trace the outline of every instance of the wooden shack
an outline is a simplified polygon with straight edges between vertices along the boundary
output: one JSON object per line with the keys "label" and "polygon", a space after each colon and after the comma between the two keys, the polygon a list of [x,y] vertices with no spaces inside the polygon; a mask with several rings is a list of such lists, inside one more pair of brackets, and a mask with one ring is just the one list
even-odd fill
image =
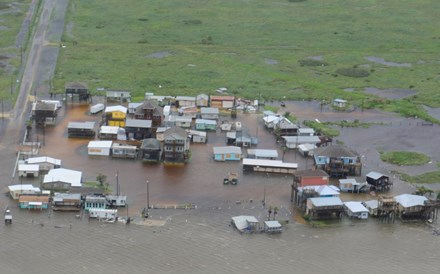
{"label": "wooden shack", "polygon": [[314,198],[308,198],[307,203],[306,213],[310,218],[310,220],[321,219],[337,218],[341,218],[344,211],[343,203],[339,197],[318,197]]}
{"label": "wooden shack", "polygon": [[378,172],[372,171],[366,175],[366,180],[371,190],[379,192],[382,191],[387,191],[391,189],[393,184],[389,177],[385,175]]}

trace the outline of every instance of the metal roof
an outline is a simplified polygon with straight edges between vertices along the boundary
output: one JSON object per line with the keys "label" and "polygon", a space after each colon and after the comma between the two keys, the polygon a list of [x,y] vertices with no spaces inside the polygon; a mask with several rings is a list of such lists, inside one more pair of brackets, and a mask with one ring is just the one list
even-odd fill
{"label": "metal roof", "polygon": [[119,127],[117,126],[101,126],[100,133],[109,134],[118,134],[118,131]]}
{"label": "metal roof", "polygon": [[119,111],[123,113],[127,113],[127,108],[123,106],[117,105],[119,106],[107,106],[105,109],[105,111],[106,113],[111,112]]}
{"label": "metal roof", "polygon": [[300,144],[304,144],[308,143],[309,144],[313,144],[320,143],[321,141],[318,136],[282,136],[283,139],[285,139],[286,143]]}
{"label": "metal roof", "polygon": [[298,169],[298,164],[296,163],[285,163],[280,160],[272,160],[258,159],[254,159],[244,158],[243,161],[243,165],[259,166],[264,167],[271,167],[288,168]]}
{"label": "metal roof", "polygon": [[217,114],[218,116],[219,112],[219,109],[217,108],[203,107],[200,109],[202,115],[203,114]]}
{"label": "metal roof", "polygon": [[73,187],[80,187],[82,186],[81,181],[82,176],[82,172],[68,169],[60,168],[56,169],[52,169],[48,171],[50,172],[44,176],[44,178],[43,183],[62,182],[71,183],[69,184]]}
{"label": "metal roof", "polygon": [[21,171],[25,171],[38,172],[39,170],[39,165],[37,164],[30,164],[32,165],[26,164],[19,164],[18,166],[18,170]]}
{"label": "metal roof", "polygon": [[318,185],[314,186],[310,186],[298,187],[299,191],[302,191],[306,189],[310,189],[313,190],[319,194],[319,196],[338,196],[340,195],[339,191],[341,191],[336,186],[330,185]]}
{"label": "metal roof", "polygon": [[372,171],[370,172],[365,176],[371,178],[375,180],[379,179],[384,176],[387,177],[387,176],[380,173],[378,172]]}
{"label": "metal roof", "polygon": [[349,184],[356,185],[360,185],[360,183],[358,183],[355,179],[351,178],[347,179],[339,179],[339,183],[342,184]]}
{"label": "metal roof", "polygon": [[336,206],[342,206],[343,204],[343,203],[339,197],[318,197],[314,198],[308,198],[315,207]]}
{"label": "metal roof", "polygon": [[265,224],[267,228],[280,228],[283,226],[278,222],[280,221],[274,220],[272,221],[264,221],[264,225]]}
{"label": "metal roof", "polygon": [[278,158],[278,152],[277,150],[263,149],[249,149],[248,148],[247,153],[251,155],[255,155],[257,157],[263,157]]}
{"label": "metal roof", "polygon": [[132,119],[126,119],[125,126],[126,127],[144,128],[151,128],[152,126],[152,121],[150,120]]}
{"label": "metal roof", "polygon": [[258,220],[253,216],[245,216],[241,215],[243,216],[238,216],[232,217],[232,220],[234,224],[238,230],[242,230],[246,229],[249,225],[249,223],[258,223]]}
{"label": "metal roof", "polygon": [[31,184],[20,184],[16,185],[12,185],[8,186],[8,188],[10,192],[17,191],[25,190],[26,191],[31,191],[40,192],[40,188],[36,187],[35,187]]}
{"label": "metal roof", "polygon": [[345,207],[347,207],[351,212],[355,213],[364,212],[368,212],[368,210],[363,204],[362,206],[362,202],[352,201],[348,202],[346,202],[344,203]]}
{"label": "metal roof", "polygon": [[88,145],[88,148],[111,148],[112,144],[112,141],[90,141]]}
{"label": "metal roof", "polygon": [[183,101],[191,101],[195,102],[196,100],[196,98],[191,96],[176,96],[176,101],[182,100]]}
{"label": "metal roof", "polygon": [[68,129],[86,129],[93,130],[95,126],[95,122],[69,122],[68,125]]}
{"label": "metal roof", "polygon": [[357,157],[358,155],[357,153],[341,145],[331,145],[329,146],[321,147],[317,149],[316,149],[314,154],[317,156],[324,156],[333,158],[348,157]]}
{"label": "metal roof", "polygon": [[217,122],[215,120],[201,119],[196,119],[196,124],[206,124],[217,125]]}
{"label": "metal roof", "polygon": [[364,201],[363,204],[365,207],[373,209],[377,209],[378,207],[378,200],[372,200],[368,201]]}
{"label": "metal roof", "polygon": [[395,196],[395,198],[396,202],[400,204],[402,207],[406,208],[416,206],[423,206],[425,201],[429,200],[424,196],[409,194],[403,194],[401,195]]}
{"label": "metal roof", "polygon": [[216,154],[225,154],[230,153],[241,154],[242,152],[241,148],[236,146],[224,146],[220,147],[213,147],[213,153]]}

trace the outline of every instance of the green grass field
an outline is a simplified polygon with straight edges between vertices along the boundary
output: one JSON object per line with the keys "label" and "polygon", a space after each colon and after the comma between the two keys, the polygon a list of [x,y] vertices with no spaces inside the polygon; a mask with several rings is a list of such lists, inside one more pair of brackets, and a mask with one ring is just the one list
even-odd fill
{"label": "green grass field", "polygon": [[5,99],[9,99],[11,96],[10,89],[11,83],[11,79],[15,80],[15,76],[20,65],[20,48],[15,46],[16,38],[18,34],[29,7],[31,0],[2,0],[0,3],[0,98]]}
{"label": "green grass field", "polygon": [[[140,99],[146,91],[158,94],[185,95],[203,93],[213,94],[216,88],[227,87],[232,92],[248,98],[256,98],[259,93],[266,99],[286,98],[291,99],[331,99],[339,96],[359,105],[363,99],[366,107],[379,107],[409,116],[414,115],[424,118],[423,111],[413,104],[424,104],[434,107],[440,107],[440,93],[436,90],[440,81],[437,50],[440,42],[440,30],[435,23],[440,2],[424,0],[417,1],[405,0],[376,1],[372,0],[338,0],[326,1],[308,0],[303,2],[250,0],[246,1],[218,0],[159,1],[111,0],[103,1],[71,0],[64,39],[66,47],[61,52],[54,82],[55,89],[61,93],[66,81],[86,81],[94,91],[98,87],[130,90]],[[398,100],[380,100],[363,92],[364,87],[414,89],[418,93],[410,99]],[[360,69],[370,75],[366,77],[348,77],[336,72],[353,68]],[[410,65],[396,67],[367,61],[367,56],[375,56],[389,62]],[[303,61],[316,56],[322,58],[323,66]],[[157,53],[163,53],[167,57],[157,58]],[[354,88],[350,93],[343,88]]]}

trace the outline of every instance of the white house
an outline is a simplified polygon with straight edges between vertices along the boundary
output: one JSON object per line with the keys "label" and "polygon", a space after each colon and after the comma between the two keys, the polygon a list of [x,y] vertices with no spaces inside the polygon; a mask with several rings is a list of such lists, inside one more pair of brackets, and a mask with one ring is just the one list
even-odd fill
{"label": "white house", "polygon": [[114,142],[110,141],[90,141],[88,145],[88,155],[107,156],[109,156],[111,151],[112,143]]}
{"label": "white house", "polygon": [[33,165],[23,164],[19,164],[18,167],[18,175],[21,177],[38,177],[39,173],[39,165]]}
{"label": "white house", "polygon": [[362,203],[363,202],[358,202],[354,201],[356,202],[345,202],[344,204],[344,208],[348,216],[351,217],[362,219],[368,219],[368,215],[369,211]]}
{"label": "white house", "polygon": [[11,196],[14,200],[18,200],[20,195],[25,194],[36,194],[42,192],[39,190],[41,189],[30,184],[20,184],[18,185],[12,185],[8,186],[8,189]]}
{"label": "white house", "polygon": [[57,169],[53,169],[49,171],[49,173],[44,176],[43,182],[43,186],[45,189],[68,190],[72,187],[82,187],[82,172],[63,168],[59,168]]}

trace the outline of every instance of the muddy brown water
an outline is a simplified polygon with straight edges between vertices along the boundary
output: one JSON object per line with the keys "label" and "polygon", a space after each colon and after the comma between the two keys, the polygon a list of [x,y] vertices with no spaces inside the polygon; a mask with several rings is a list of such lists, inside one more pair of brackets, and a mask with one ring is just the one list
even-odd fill
{"label": "muddy brown water", "polygon": [[[212,146],[224,145],[224,133],[210,131],[208,144],[191,145],[192,159],[186,166],[146,165],[139,161],[127,160],[114,160],[104,157],[88,157],[86,149],[88,140],[67,139],[66,130],[68,121],[98,121],[101,117],[88,115],[89,106],[64,106],[55,127],[46,129],[41,154],[61,159],[64,167],[83,171],[84,180],[95,180],[98,173],[104,173],[115,190],[115,175],[118,170],[121,192],[129,198],[128,213],[138,221],[141,208],[146,205],[147,193],[146,180],[149,181],[150,204],[171,204],[194,203],[198,206],[196,210],[151,210],[152,219],[166,221],[165,225],[159,227],[138,225],[109,224],[75,218],[76,213],[44,213],[19,210],[14,202],[7,196],[0,197],[0,204],[13,206],[14,222],[12,226],[0,227],[0,236],[2,255],[0,262],[5,273],[120,273],[247,273],[267,273],[273,271],[281,273],[383,273],[435,273],[439,266],[438,257],[439,237],[432,234],[439,224],[428,225],[424,224],[381,223],[374,219],[359,221],[347,219],[328,223],[325,227],[319,228],[304,224],[296,211],[289,206],[291,178],[282,175],[243,173],[238,162],[219,163],[212,160]],[[423,128],[397,117],[374,111],[366,113],[336,113],[329,110],[319,111],[319,104],[312,102],[299,102],[287,105],[285,109],[302,120],[316,118],[322,121],[353,118],[369,121],[381,119],[394,124],[372,130],[342,129],[344,136],[340,140],[367,157],[364,173],[372,167],[385,172],[389,167],[376,164],[376,147],[411,146],[424,134],[415,134],[416,129],[430,130],[429,134],[437,134],[438,127]],[[265,192],[267,205],[280,207],[277,219],[290,221],[281,235],[242,235],[229,226],[231,215],[253,215],[262,220],[268,215],[261,203]],[[277,149],[281,158],[281,149],[254,114],[240,114],[238,118],[249,133],[256,135],[258,126],[259,148]],[[9,168],[15,157],[12,153],[1,159],[3,186],[20,180],[11,179]],[[300,170],[312,164],[289,150],[284,156],[285,162],[299,162]],[[230,170],[239,172],[238,186],[223,185],[222,180]],[[343,200],[361,200],[373,198],[369,194],[358,195],[342,194]],[[412,188],[398,181],[392,193],[402,193]],[[43,140],[42,130],[31,134],[30,139]],[[431,154],[437,153],[437,148],[433,148]],[[119,215],[127,214],[123,208]]]}

